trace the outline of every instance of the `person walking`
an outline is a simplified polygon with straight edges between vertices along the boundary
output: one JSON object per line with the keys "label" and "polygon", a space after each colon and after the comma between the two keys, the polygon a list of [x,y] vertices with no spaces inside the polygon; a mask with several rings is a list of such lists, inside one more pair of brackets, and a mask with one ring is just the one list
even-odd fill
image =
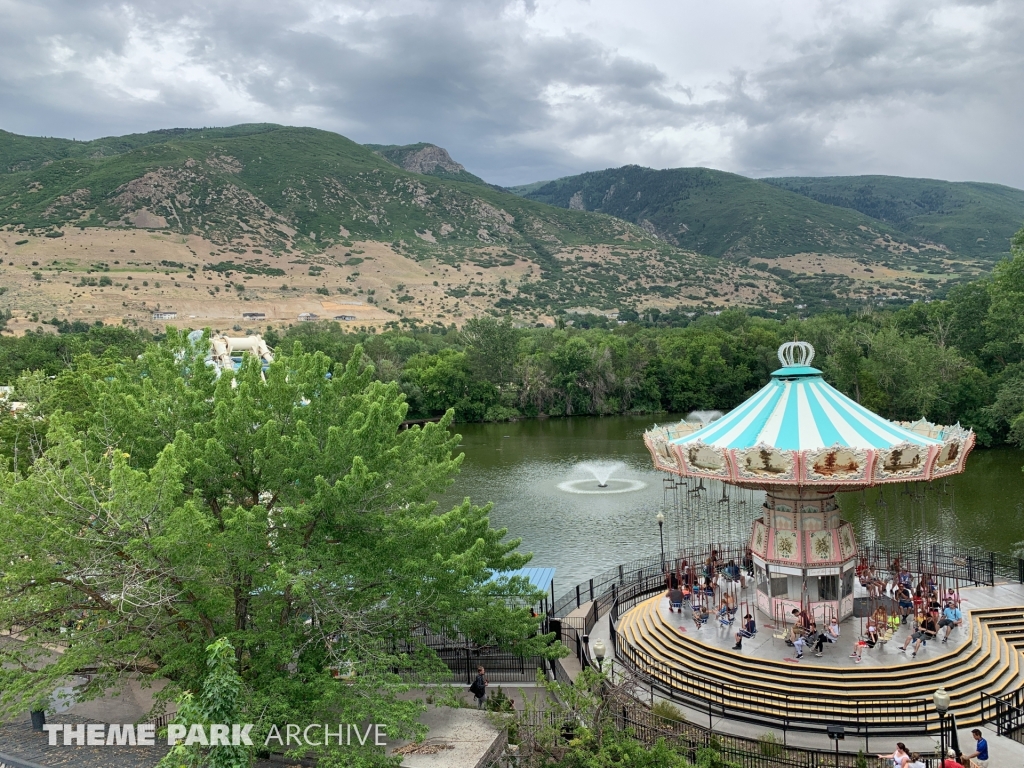
{"label": "person walking", "polygon": [[989,763],[989,757],[987,740],[983,737],[982,732],[978,729],[974,729],[970,732],[976,742],[976,751],[970,754],[964,756],[969,759],[974,759],[977,764],[983,768],[987,767]]}
{"label": "person walking", "polygon": [[487,693],[486,690],[488,683],[484,666],[479,666],[477,670],[477,675],[470,687],[469,690],[474,696],[477,702],[478,709],[483,709]]}
{"label": "person walking", "polygon": [[910,759],[905,746],[902,742],[897,742],[896,748],[892,754],[879,754],[877,757],[884,760],[891,761],[892,768],[906,768]]}

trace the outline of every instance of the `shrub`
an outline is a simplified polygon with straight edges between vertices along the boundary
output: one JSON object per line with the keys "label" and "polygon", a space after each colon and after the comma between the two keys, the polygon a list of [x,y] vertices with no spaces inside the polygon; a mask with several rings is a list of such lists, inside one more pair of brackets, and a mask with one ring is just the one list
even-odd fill
{"label": "shrub", "polygon": [[677,707],[666,701],[657,701],[651,708],[651,713],[658,717],[676,722],[687,722],[686,715]]}
{"label": "shrub", "polygon": [[100,276],[98,283],[99,286],[109,286],[113,285],[112,280],[109,276]]}
{"label": "shrub", "polygon": [[781,756],[783,752],[783,746],[776,736],[773,732],[766,732],[759,737],[758,741],[761,754],[766,757],[773,758]]}
{"label": "shrub", "polygon": [[52,231],[46,233],[45,236],[49,238],[58,238],[64,236],[64,231]]}
{"label": "shrub", "polygon": [[22,245],[26,244],[30,241],[26,239],[15,241],[15,245]]}

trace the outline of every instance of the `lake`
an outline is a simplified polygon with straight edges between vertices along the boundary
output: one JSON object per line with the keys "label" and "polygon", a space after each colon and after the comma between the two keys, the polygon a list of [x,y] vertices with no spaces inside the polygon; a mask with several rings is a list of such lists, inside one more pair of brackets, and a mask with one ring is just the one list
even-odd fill
{"label": "lake", "polygon": [[[615,565],[659,553],[658,512],[665,511],[664,534],[667,553],[679,541],[723,541],[747,536],[752,518],[759,516],[760,494],[705,482],[706,491],[695,495],[692,486],[666,491],[663,487],[664,474],[653,470],[641,434],[655,422],[671,423],[680,417],[664,415],[656,419],[649,416],[590,417],[532,420],[508,424],[456,424],[465,458],[461,474],[440,500],[449,506],[469,496],[477,505],[492,501],[491,526],[507,528],[509,536],[522,539],[521,550],[535,554],[531,565],[556,568],[556,594]],[[950,543],[1008,552],[1024,537],[1024,450],[1002,448],[974,451],[968,459],[966,473],[945,481],[842,494],[839,501],[846,516],[866,539]],[[582,462],[621,462],[602,491],[591,473],[576,468]],[[678,511],[672,493],[680,494]]]}

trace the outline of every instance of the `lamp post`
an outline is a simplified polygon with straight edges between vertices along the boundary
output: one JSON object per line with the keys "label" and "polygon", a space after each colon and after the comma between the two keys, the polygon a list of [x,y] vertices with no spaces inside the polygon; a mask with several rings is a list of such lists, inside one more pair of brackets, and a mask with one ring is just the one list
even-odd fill
{"label": "lamp post", "polygon": [[599,664],[599,671],[603,673],[603,662],[605,657],[606,651],[605,643],[601,640],[596,640],[593,645],[593,649],[594,655]]}
{"label": "lamp post", "polygon": [[661,555],[661,561],[662,571],[664,574],[665,568],[664,539],[663,534],[663,526],[665,519],[665,515],[661,512],[659,512],[656,517],[659,527],[659,532]]}
{"label": "lamp post", "polygon": [[939,715],[940,723],[940,761],[944,761],[946,757],[945,735],[945,729],[944,720],[950,704],[950,695],[942,688],[940,688],[933,693],[933,702]]}

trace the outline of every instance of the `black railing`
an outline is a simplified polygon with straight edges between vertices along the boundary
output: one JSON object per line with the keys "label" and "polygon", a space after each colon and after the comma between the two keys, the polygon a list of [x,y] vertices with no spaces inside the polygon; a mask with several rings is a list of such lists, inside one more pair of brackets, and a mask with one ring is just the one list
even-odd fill
{"label": "black railing", "polygon": [[1024,743],[1024,689],[1019,689],[1008,694],[997,696],[982,692],[982,722],[994,726],[998,735],[1010,738],[1020,743]]}
{"label": "black railing", "polygon": [[539,656],[520,656],[510,652],[500,651],[477,651],[467,648],[453,648],[449,649],[434,649],[434,653],[444,662],[451,672],[450,682],[471,684],[476,675],[478,666],[484,666],[489,682],[496,683],[535,682],[538,668],[546,675],[548,664],[547,660]]}
{"label": "black railing", "polygon": [[688,705],[708,714],[709,726],[716,717],[777,727],[784,730],[823,732],[828,724],[843,723],[847,730],[865,738],[883,734],[906,735],[923,735],[936,730],[939,724],[937,715],[926,699],[899,699],[891,697],[834,700],[820,699],[811,704],[796,702],[790,692],[779,688],[765,688],[749,682],[733,684],[707,678],[671,665],[634,646],[621,636],[615,638],[616,659],[666,699]]}
{"label": "black railing", "polygon": [[[616,730],[628,732],[644,744],[651,745],[662,739],[687,755],[690,762],[696,764],[698,751],[709,748],[715,750],[726,760],[745,768],[833,768],[836,764],[837,756],[835,751],[818,750],[785,745],[769,734],[757,739],[718,733],[692,722],[670,719],[657,715],[647,706],[635,702],[610,707],[611,721]],[[556,744],[565,745],[574,736],[578,726],[571,713],[561,710],[542,710],[521,713],[517,718],[520,734],[547,729]],[[840,768],[854,768],[858,763],[858,754],[842,750],[837,757]],[[868,754],[865,758],[870,768],[881,768],[888,763]],[[925,758],[926,765],[938,767],[940,761]]]}
{"label": "black railing", "polygon": [[1002,556],[998,558],[1001,573],[997,574],[997,553],[976,548],[957,547],[937,544],[921,547],[883,543],[859,544],[859,554],[867,559],[878,572],[887,572],[895,561],[913,573],[930,575],[947,580],[956,580],[963,584],[992,586],[997,575],[1016,579],[1020,568],[1012,569],[1009,558]]}
{"label": "black railing", "polygon": [[698,546],[678,551],[671,557],[667,556],[663,563],[660,555],[643,558],[609,569],[595,577],[574,587],[554,601],[551,616],[565,616],[588,601],[598,601],[602,616],[612,601],[612,588],[640,580],[654,577],[663,579],[666,571],[676,571],[685,561],[700,574],[706,559],[714,550],[719,555],[719,566],[732,560],[741,565],[748,546],[747,540],[738,541]]}
{"label": "black railing", "polygon": [[[961,584],[992,585],[997,577],[1024,584],[1024,559],[1012,555],[971,547],[959,547],[937,544],[924,546],[898,545],[881,542],[866,543],[860,542],[858,546],[861,555],[866,556],[877,572],[887,572],[895,559],[915,573],[925,573],[948,579],[957,579]],[[612,588],[653,577],[663,578],[666,571],[676,571],[684,560],[699,574],[710,551],[718,551],[720,565],[732,560],[741,566],[749,542],[743,540],[688,548],[666,557],[664,571],[660,554],[643,558],[610,569],[576,586],[554,601],[550,616],[564,616],[591,600],[597,601],[602,616],[612,599]]]}

